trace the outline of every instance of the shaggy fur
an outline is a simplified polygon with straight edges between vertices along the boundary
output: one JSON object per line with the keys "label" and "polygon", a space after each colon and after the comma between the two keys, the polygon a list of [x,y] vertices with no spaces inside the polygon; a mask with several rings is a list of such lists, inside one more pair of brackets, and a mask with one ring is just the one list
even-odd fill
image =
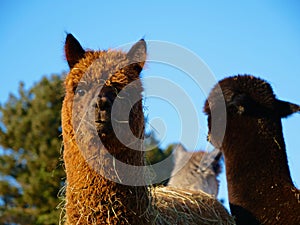
{"label": "shaggy fur", "polygon": [[[219,202],[213,198],[201,192],[194,193],[161,188],[151,188],[146,185],[136,186],[130,186],[123,184],[128,179],[147,179],[143,174],[131,174],[115,166],[115,160],[137,166],[144,166],[144,154],[142,150],[144,130],[144,119],[141,100],[133,104],[131,99],[141,99],[142,86],[139,76],[146,58],[146,45],[143,39],[134,45],[128,53],[114,50],[102,51],[84,51],[76,39],[70,34],[66,38],[65,50],[68,63],[71,69],[65,80],[66,93],[62,110],[62,121],[64,148],[64,159],[67,177],[66,196],[66,224],[156,224],[205,224],[200,221],[213,221],[208,224],[233,224],[233,220]],[[120,100],[120,104],[116,110],[116,114],[111,113],[116,100]],[[118,138],[117,133],[121,134],[122,139],[129,143],[123,145]],[[123,113],[129,108],[129,116]],[[125,129],[129,124],[130,130]]]}
{"label": "shaggy fur", "polygon": [[219,182],[217,177],[221,171],[220,159],[222,154],[219,150],[215,150],[211,152],[200,151],[194,152],[189,152],[180,144],[175,147],[174,162],[174,167],[168,185],[169,186],[180,188],[183,188],[196,191],[201,190],[207,193],[212,195],[217,196],[219,188]]}
{"label": "shaggy fur", "polygon": [[[109,153],[124,162],[136,165],[144,165],[142,151],[136,151],[124,146],[112,132],[110,117],[109,104],[114,101],[118,92],[128,84],[137,80],[135,89],[141,92],[141,84],[138,78],[144,62],[145,56],[140,57],[138,53],[147,51],[143,40],[137,43],[128,54],[118,51],[102,51],[96,52],[88,51],[82,54],[83,50],[75,38],[69,34],[66,40],[65,50],[67,59],[71,69],[65,81],[66,96],[63,103],[62,116],[62,121],[64,145],[64,159],[67,176],[66,203],[66,216],[67,224],[147,224],[149,220],[146,210],[149,204],[147,187],[125,186],[105,178],[98,174],[106,174],[111,177],[116,177],[118,172],[113,170],[113,163]],[[141,137],[143,133],[143,123],[142,102],[138,101],[133,107],[130,116],[130,127],[135,137]],[[95,101],[95,123],[90,125],[84,109],[88,108],[91,101]],[[135,57],[141,58],[141,63],[131,62]],[[99,137],[101,138],[102,146],[95,146]],[[98,134],[96,138],[93,130],[94,125]],[[101,91],[97,94],[97,87],[102,87]],[[90,99],[99,95],[97,99]],[[130,140],[130,135],[125,133],[128,137]]]}
{"label": "shaggy fur", "polygon": [[[224,153],[230,205],[231,211],[236,218],[237,224],[300,224],[300,191],[295,188],[291,178],[287,160],[285,145],[282,132],[281,118],[286,117],[292,113],[300,111],[300,106],[279,100],[275,96],[270,85],[266,81],[248,75],[242,76],[229,77],[223,80],[212,90],[205,104],[204,111],[208,115],[209,135],[209,140]],[[212,126],[216,128],[224,121],[212,121],[212,113],[222,111],[222,100],[225,101],[227,115],[226,132],[223,140],[218,140],[222,136],[217,129],[212,130]]]}

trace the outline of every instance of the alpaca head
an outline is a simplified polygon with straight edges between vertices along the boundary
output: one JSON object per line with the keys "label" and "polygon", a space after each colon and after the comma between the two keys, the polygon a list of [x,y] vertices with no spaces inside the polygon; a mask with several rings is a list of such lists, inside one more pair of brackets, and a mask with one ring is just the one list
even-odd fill
{"label": "alpaca head", "polygon": [[66,94],[63,109],[63,120],[65,132],[69,137],[67,138],[76,144],[86,157],[95,157],[103,147],[115,156],[130,148],[134,149],[136,147],[131,143],[137,143],[143,137],[144,126],[141,95],[142,89],[142,85],[139,76],[145,62],[146,56],[146,45],[143,39],[138,42],[126,53],[122,51],[118,50],[96,51],[84,50],[76,39],[68,33],[65,44],[65,55],[70,68],[70,71],[66,78],[65,83]]}
{"label": "alpaca head", "polygon": [[[248,123],[252,120],[257,121],[261,119],[280,120],[280,118],[286,117],[296,112],[300,112],[300,106],[287,102],[279,100],[276,98],[270,85],[265,80],[248,75],[243,76],[239,75],[232,77],[226,78],[220,81],[212,90],[204,106],[204,112],[208,115],[209,137],[210,141],[220,147],[221,143],[217,139],[221,138],[222,135],[218,133],[218,126],[222,123],[227,123],[227,128],[232,123],[238,123],[243,122]],[[225,107],[226,117],[227,121],[218,121],[217,119],[213,121],[212,116],[213,113],[222,111],[221,107]],[[214,127],[214,130],[211,128]]]}
{"label": "alpaca head", "polygon": [[219,187],[219,182],[217,178],[221,171],[221,162],[222,153],[216,149],[211,152],[200,151],[194,152],[190,152],[185,149],[183,145],[178,144],[174,153],[174,167],[168,185],[179,188],[183,188],[196,191],[201,190],[209,194],[217,196]]}

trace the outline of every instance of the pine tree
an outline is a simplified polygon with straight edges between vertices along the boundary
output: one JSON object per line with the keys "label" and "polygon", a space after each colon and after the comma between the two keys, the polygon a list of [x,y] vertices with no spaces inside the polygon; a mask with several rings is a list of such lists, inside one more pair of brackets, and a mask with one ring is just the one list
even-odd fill
{"label": "pine tree", "polygon": [[57,196],[64,183],[64,171],[60,159],[61,139],[60,112],[63,95],[61,76],[52,75],[50,78],[44,77],[30,89],[26,90],[23,83],[20,84],[17,96],[11,94],[8,100],[0,109],[0,145],[2,149],[0,161],[0,224],[57,224],[60,212],[60,210],[56,209],[60,201]]}
{"label": "pine tree", "polygon": [[[169,155],[171,154],[174,147],[175,146],[171,144],[166,147],[166,149],[164,149],[159,146],[159,142],[152,131],[151,133],[146,134],[146,138],[144,144],[145,144],[146,154],[146,162],[148,165],[152,165],[161,162],[167,158],[168,157],[173,157]],[[172,160],[170,161],[165,161],[164,166],[164,168],[158,168],[158,170],[152,171],[157,174],[155,175],[162,178],[166,178],[165,180],[161,180],[160,183],[154,184],[155,185],[165,185],[167,184],[173,168],[173,162]]]}
{"label": "pine tree", "polygon": [[144,143],[147,151],[146,154],[146,162],[149,164],[154,164],[160,162],[170,155],[172,152],[174,146],[172,145],[167,146],[166,149],[162,149],[159,145],[159,142],[153,133],[152,132],[148,134],[146,134],[146,138]]}

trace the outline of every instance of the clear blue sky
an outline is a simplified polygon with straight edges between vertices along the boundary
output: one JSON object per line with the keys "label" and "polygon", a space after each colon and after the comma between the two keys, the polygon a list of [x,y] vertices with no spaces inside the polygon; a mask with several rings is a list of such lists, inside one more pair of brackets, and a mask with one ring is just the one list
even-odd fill
{"label": "clear blue sky", "polygon": [[[218,80],[227,76],[247,73],[262,77],[271,83],[277,96],[282,99],[300,104],[300,3],[296,0],[278,1],[274,0],[230,1],[184,1],[180,4],[173,1],[126,1],[113,1],[102,3],[104,1],[19,1],[1,0],[0,5],[0,58],[1,66],[0,103],[4,102],[10,92],[16,93],[19,81],[24,81],[27,88],[40,79],[42,75],[48,75],[68,70],[63,53],[63,46],[65,35],[65,31],[73,33],[80,41],[83,46],[92,49],[105,49],[109,47],[116,47],[125,43],[133,42],[143,37],[147,40],[158,40],[172,42],[191,50],[205,62]],[[299,189],[300,185],[300,115],[295,115],[283,121],[283,126],[289,162],[293,179]],[[167,136],[162,145],[178,141],[176,134],[176,117],[170,116],[160,103],[149,100],[147,104],[147,114],[151,117],[159,116],[166,121],[167,131]],[[193,101],[199,112],[201,133],[199,137],[198,148],[205,148],[206,124],[202,109],[204,98],[193,95]],[[174,74],[168,74],[168,70],[163,70],[164,76],[176,82],[183,82],[184,88],[189,89],[188,82],[176,78]],[[221,177],[221,187],[220,198],[227,197],[224,174]],[[153,74],[150,63],[144,73],[144,77]]]}

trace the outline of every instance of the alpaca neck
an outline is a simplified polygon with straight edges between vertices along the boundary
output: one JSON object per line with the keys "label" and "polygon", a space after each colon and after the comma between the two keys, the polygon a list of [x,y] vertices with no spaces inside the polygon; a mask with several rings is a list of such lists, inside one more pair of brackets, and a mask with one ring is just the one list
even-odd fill
{"label": "alpaca neck", "polygon": [[[79,221],[88,221],[88,224],[93,224],[97,221],[106,221],[107,224],[113,224],[127,221],[131,224],[147,224],[149,219],[147,218],[148,214],[146,213],[149,205],[149,198],[148,191],[146,186],[136,186],[124,185],[113,180],[118,180],[118,175],[113,165],[114,158],[107,156],[108,152],[100,151],[100,158],[94,161],[102,162],[102,166],[97,168],[83,156],[76,144],[72,143],[65,143],[64,158],[67,176],[66,205],[66,210],[67,220],[69,224],[75,224]],[[137,152],[129,151],[127,157],[135,157],[140,159],[140,164],[143,164],[141,153]],[[102,168],[107,173],[111,172],[108,177],[103,175]],[[126,162],[125,156],[118,159]]]}
{"label": "alpaca neck", "polygon": [[[293,185],[289,169],[287,163],[287,157],[284,149],[274,148],[272,150],[272,154],[266,154],[250,155],[253,157],[248,157],[246,154],[237,156],[235,155],[225,154],[226,173],[228,185],[229,192],[229,197],[235,199],[233,196],[240,191],[247,193],[244,197],[251,199],[250,193],[254,191],[259,191],[263,192],[267,187],[276,186],[279,184],[286,184]],[[243,147],[243,151],[253,151],[254,148],[257,151],[265,151],[264,147],[267,147],[259,144],[258,140],[256,145],[250,145]],[[229,150],[232,152],[237,151],[236,149],[232,148]],[[276,153],[276,158],[272,158]],[[239,195],[239,199],[243,196]],[[231,192],[232,196],[230,196]]]}
{"label": "alpaca neck", "polygon": [[[285,146],[282,133],[281,123],[273,123],[270,129],[258,129],[254,123],[253,126],[247,126],[252,128],[247,130],[247,135],[242,135],[240,131],[247,129],[239,127],[242,123],[236,122],[234,125],[239,132],[231,132],[231,129],[227,133],[231,135],[225,136],[223,148],[225,159],[229,198],[232,213],[236,216],[238,221],[240,215],[244,215],[245,221],[252,219],[256,221],[250,214],[258,215],[262,213],[262,209],[272,208],[272,204],[284,204],[283,190],[290,189],[293,185],[288,166]],[[277,197],[278,203],[269,199],[276,199]],[[256,222],[248,224],[257,224]],[[278,206],[273,205],[273,208]]]}

